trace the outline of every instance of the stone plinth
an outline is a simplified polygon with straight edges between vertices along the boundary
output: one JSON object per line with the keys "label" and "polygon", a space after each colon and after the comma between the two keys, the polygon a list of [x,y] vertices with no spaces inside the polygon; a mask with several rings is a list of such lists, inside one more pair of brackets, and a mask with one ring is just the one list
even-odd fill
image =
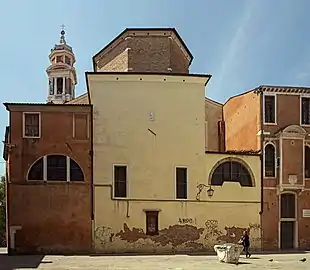
{"label": "stone plinth", "polygon": [[230,263],[234,264],[238,264],[240,255],[243,250],[243,246],[241,245],[230,243],[225,243],[227,244],[220,245],[216,245],[215,244],[214,249],[217,254],[218,258],[220,262]]}

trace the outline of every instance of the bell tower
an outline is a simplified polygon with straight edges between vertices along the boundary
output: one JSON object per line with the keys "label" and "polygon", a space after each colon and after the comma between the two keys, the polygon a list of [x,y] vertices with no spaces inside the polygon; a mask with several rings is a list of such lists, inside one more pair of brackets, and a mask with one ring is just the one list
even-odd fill
{"label": "bell tower", "polygon": [[75,85],[77,84],[77,80],[76,71],[74,67],[75,61],[75,56],[73,52],[72,47],[67,44],[65,38],[65,34],[64,25],[62,25],[60,40],[59,44],[57,44],[52,48],[49,56],[50,64],[46,71],[48,76],[49,83],[48,90],[47,103],[64,103],[70,101],[75,98]]}

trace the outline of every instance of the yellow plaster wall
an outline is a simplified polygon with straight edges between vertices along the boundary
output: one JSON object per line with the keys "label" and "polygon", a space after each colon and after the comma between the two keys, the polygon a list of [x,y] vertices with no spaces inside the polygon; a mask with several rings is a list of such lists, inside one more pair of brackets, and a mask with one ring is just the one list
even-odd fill
{"label": "yellow plaster wall", "polygon": [[[249,228],[253,248],[260,249],[260,222],[259,218],[260,204],[260,161],[258,156],[235,156],[220,154],[205,154],[205,114],[204,87],[205,79],[182,76],[142,75],[133,74],[127,75],[98,75],[88,75],[89,89],[92,103],[94,107],[94,198],[95,219],[94,224],[94,245],[97,252],[111,253],[130,252],[167,252],[212,250],[213,245],[220,242],[236,242],[244,229]],[[210,171],[221,159],[230,158],[241,158],[250,167],[254,177],[255,187],[243,187],[234,183],[226,183],[221,187],[211,187],[215,190],[213,198],[207,198],[206,189],[202,191],[198,201],[196,197],[198,192],[197,185],[202,183],[208,184]],[[113,164],[127,164],[128,197],[115,201],[112,196],[113,172]],[[186,166],[188,170],[188,200],[175,200],[175,166]],[[145,235],[146,221],[145,210],[159,210],[159,235],[154,236]],[[150,121],[150,113],[154,115]]]}

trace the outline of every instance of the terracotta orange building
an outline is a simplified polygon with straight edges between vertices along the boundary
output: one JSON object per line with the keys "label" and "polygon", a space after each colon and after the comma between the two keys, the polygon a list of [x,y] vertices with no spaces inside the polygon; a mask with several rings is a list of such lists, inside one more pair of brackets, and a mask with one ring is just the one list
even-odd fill
{"label": "terracotta orange building", "polygon": [[226,150],[251,149],[261,151],[262,189],[261,215],[262,235],[262,248],[266,250],[277,249],[310,249],[309,229],[310,225],[310,202],[309,198],[310,190],[310,150],[309,146],[310,138],[310,88],[299,87],[261,86],[250,91],[231,98],[223,105],[223,113],[226,129]]}

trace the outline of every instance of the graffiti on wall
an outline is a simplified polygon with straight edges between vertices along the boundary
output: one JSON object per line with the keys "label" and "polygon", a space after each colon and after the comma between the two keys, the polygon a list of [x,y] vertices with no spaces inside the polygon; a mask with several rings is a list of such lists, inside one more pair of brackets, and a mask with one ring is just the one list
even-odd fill
{"label": "graffiti on wall", "polygon": [[179,217],[178,222],[181,224],[196,224],[196,218],[183,218]]}
{"label": "graffiti on wall", "polygon": [[105,244],[113,242],[115,235],[113,232],[112,228],[103,226],[98,226],[95,230],[95,240],[99,241],[101,245],[105,245]]}
{"label": "graffiti on wall", "polygon": [[205,223],[205,240],[207,237],[214,236],[212,237],[217,237],[222,234],[221,233],[221,232],[218,227],[218,221],[216,220],[206,220]]}

